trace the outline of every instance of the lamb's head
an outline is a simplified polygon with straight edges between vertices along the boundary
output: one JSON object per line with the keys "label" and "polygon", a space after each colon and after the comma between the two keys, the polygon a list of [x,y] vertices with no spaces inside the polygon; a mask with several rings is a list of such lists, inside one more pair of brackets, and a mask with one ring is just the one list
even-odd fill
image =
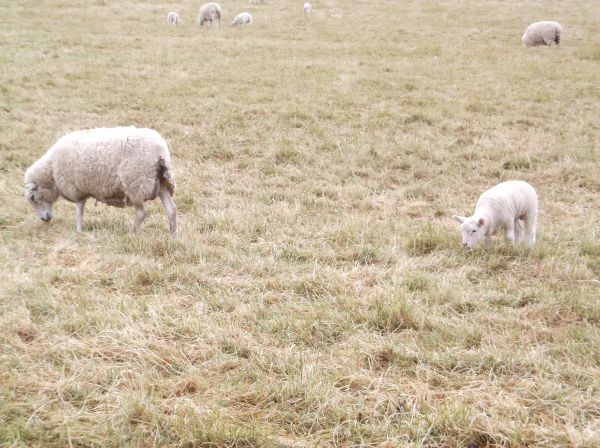
{"label": "lamb's head", "polygon": [[452,218],[457,222],[461,224],[462,243],[463,247],[470,248],[474,248],[477,244],[486,235],[487,229],[489,224],[485,218],[472,216],[473,217],[466,217],[454,215]]}
{"label": "lamb's head", "polygon": [[34,208],[42,221],[47,222],[51,220],[53,203],[57,200],[58,196],[53,189],[43,188],[39,186],[36,182],[28,182],[25,186],[25,196],[28,201]]}

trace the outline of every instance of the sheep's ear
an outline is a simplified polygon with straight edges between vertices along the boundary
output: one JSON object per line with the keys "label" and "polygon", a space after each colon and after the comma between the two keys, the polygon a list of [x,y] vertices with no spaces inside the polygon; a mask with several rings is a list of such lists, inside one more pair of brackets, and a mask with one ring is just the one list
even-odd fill
{"label": "sheep's ear", "polygon": [[478,223],[478,225],[479,227],[483,226],[486,222],[484,218],[479,218]]}
{"label": "sheep's ear", "polygon": [[455,215],[454,216],[453,214],[452,219],[460,224],[462,224],[465,220],[466,218],[461,216]]}
{"label": "sheep's ear", "polygon": [[33,191],[37,190],[38,187],[36,183],[32,182],[30,182],[25,185],[25,189],[28,191]]}

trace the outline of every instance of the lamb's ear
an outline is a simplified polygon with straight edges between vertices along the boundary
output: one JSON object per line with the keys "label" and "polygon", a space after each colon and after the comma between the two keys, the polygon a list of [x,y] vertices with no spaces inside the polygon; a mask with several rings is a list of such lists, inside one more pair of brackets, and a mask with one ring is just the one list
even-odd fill
{"label": "lamb's ear", "polygon": [[486,222],[484,218],[479,218],[478,223],[478,225],[479,227],[483,226]]}
{"label": "lamb's ear", "polygon": [[30,191],[34,191],[38,188],[37,184],[33,182],[30,182],[25,185],[25,190]]}
{"label": "lamb's ear", "polygon": [[460,224],[462,224],[466,219],[466,218],[461,216],[455,215],[454,216],[453,214],[452,219]]}

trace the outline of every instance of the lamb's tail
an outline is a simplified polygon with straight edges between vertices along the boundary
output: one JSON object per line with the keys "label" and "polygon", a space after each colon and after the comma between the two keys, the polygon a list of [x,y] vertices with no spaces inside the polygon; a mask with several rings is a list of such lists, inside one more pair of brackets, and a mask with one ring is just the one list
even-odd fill
{"label": "lamb's tail", "polygon": [[557,46],[560,44],[561,32],[560,28],[558,29],[556,29],[555,39],[554,40]]}
{"label": "lamb's tail", "polygon": [[157,171],[157,175],[160,183],[162,187],[166,188],[169,192],[172,197],[174,195],[175,187],[175,180],[172,174],[172,170],[171,169],[163,158],[161,157],[158,162]]}

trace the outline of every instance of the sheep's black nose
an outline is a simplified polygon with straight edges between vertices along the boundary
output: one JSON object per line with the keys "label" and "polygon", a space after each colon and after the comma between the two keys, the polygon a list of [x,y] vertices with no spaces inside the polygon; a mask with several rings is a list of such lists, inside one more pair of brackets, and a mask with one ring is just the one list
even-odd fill
{"label": "sheep's black nose", "polygon": [[41,216],[42,221],[47,222],[51,220],[51,216],[49,214],[45,214],[42,218]]}
{"label": "sheep's black nose", "polygon": [[468,244],[466,243],[464,243],[462,244],[463,248],[468,248]]}

